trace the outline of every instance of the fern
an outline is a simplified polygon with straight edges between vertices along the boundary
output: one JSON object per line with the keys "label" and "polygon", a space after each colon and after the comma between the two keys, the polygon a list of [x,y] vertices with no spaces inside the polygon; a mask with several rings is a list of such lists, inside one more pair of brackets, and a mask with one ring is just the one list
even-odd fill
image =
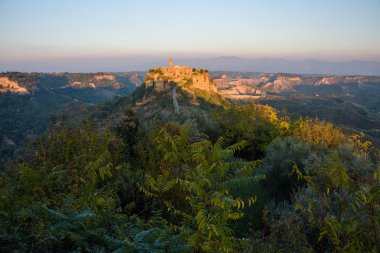
{"label": "fern", "polygon": [[101,154],[95,161],[91,162],[86,166],[85,170],[89,171],[93,173],[97,173],[99,177],[102,181],[104,181],[106,176],[108,177],[112,177],[112,170],[113,166],[112,165],[109,161],[111,160],[111,156],[110,152],[107,150]]}
{"label": "fern", "polygon": [[[233,237],[232,231],[228,226],[229,222],[241,219],[245,213],[241,210],[256,203],[256,197],[253,196],[245,200],[234,196],[230,193],[233,189],[243,186],[250,186],[264,178],[253,174],[259,162],[245,162],[234,158],[234,154],[244,148],[248,144],[244,141],[223,149],[223,137],[214,144],[207,140],[191,143],[188,129],[177,129],[173,131],[164,127],[159,133],[155,140],[158,155],[161,159],[160,163],[167,167],[154,176],[150,173],[146,173],[144,187],[140,186],[141,191],[147,196],[162,199],[160,204],[164,204],[166,212],[172,212],[179,221],[180,226],[173,224],[174,229],[187,234],[189,244],[196,250],[210,251],[211,249],[219,251],[233,251],[238,247],[237,242]],[[178,169],[178,174],[169,173],[174,167]],[[178,199],[177,194],[181,194],[181,199]]]}
{"label": "fern", "polygon": [[188,252],[190,248],[179,236],[173,235],[162,229],[157,227],[156,227],[143,231],[139,232],[134,238],[134,243],[138,252],[148,252],[146,253],[155,252],[184,252]]}
{"label": "fern", "polygon": [[321,231],[318,240],[319,241],[326,237],[333,243],[335,247],[339,249],[340,247],[340,236],[341,226],[337,220],[333,217],[326,217],[323,225],[321,228]]}

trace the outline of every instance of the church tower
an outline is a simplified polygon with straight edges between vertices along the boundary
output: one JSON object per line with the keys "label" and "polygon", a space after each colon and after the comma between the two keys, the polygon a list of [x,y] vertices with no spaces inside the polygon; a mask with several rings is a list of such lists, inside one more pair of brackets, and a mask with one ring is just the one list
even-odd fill
{"label": "church tower", "polygon": [[174,59],[170,58],[169,63],[169,67],[173,67],[174,65],[173,64],[173,60]]}

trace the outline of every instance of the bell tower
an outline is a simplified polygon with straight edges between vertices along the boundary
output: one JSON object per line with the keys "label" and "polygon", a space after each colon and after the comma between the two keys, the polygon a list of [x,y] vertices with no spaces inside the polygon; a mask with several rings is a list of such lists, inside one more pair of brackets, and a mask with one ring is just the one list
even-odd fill
{"label": "bell tower", "polygon": [[173,64],[173,60],[174,59],[170,58],[169,63],[169,67],[173,67],[174,65]]}

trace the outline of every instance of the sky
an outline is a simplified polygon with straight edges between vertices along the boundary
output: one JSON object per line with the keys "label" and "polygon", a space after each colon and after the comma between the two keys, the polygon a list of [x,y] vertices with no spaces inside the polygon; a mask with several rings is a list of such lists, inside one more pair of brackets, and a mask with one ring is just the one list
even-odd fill
{"label": "sky", "polygon": [[110,69],[131,62],[138,64],[171,56],[179,58],[206,58],[224,56],[234,56],[246,58],[316,59],[334,61],[366,60],[380,61],[380,0],[146,0],[0,0],[0,71],[37,71],[70,70],[84,66],[89,69],[102,66]]}

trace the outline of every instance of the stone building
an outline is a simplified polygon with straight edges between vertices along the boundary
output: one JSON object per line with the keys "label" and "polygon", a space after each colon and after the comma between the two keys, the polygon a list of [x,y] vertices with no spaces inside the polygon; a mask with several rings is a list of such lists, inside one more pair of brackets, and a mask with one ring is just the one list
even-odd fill
{"label": "stone building", "polygon": [[196,69],[189,66],[181,66],[172,64],[174,59],[170,58],[169,65],[166,67],[161,67],[155,68],[150,70],[147,75],[146,80],[147,86],[155,84],[160,87],[162,86],[165,87],[165,83],[172,81],[178,84],[184,83],[191,79],[192,83],[192,86],[199,89],[216,92],[216,87],[210,80],[209,74],[207,70],[200,69]]}

